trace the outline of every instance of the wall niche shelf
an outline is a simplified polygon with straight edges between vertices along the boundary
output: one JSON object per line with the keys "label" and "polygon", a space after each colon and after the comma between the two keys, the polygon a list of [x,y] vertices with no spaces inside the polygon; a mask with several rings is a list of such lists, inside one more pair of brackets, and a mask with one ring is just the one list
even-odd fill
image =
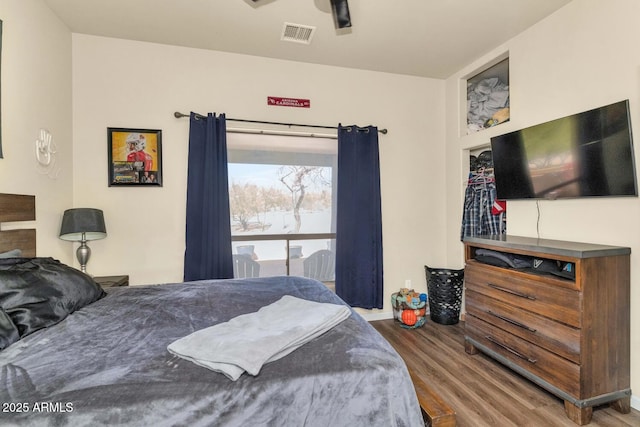
{"label": "wall niche shelf", "polygon": [[510,117],[509,66],[509,59],[507,55],[496,62],[486,66],[466,79],[466,124],[467,134],[471,134],[490,127],[509,121]]}

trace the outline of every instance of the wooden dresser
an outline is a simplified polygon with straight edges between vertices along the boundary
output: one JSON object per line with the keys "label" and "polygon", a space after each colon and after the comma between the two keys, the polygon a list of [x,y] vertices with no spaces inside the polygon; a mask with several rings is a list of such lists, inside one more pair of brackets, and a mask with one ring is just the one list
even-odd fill
{"label": "wooden dresser", "polygon": [[[593,406],[608,403],[622,413],[630,412],[630,248],[510,236],[484,236],[465,239],[465,304],[466,310],[465,349],[470,355],[482,351],[564,400],[567,416],[579,425],[588,424],[591,420]],[[531,269],[516,269],[493,266],[476,260],[476,253],[480,248],[527,257],[573,263],[575,279],[535,272]]]}

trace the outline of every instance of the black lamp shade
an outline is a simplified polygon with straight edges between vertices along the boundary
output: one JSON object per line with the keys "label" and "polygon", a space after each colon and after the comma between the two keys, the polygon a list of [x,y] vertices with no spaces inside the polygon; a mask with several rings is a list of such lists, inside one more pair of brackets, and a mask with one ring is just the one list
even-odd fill
{"label": "black lamp shade", "polygon": [[107,234],[104,219],[103,211],[98,209],[85,208],[66,209],[63,216],[60,233],[60,239],[70,241],[83,241],[83,234],[85,240],[96,240],[105,238]]}

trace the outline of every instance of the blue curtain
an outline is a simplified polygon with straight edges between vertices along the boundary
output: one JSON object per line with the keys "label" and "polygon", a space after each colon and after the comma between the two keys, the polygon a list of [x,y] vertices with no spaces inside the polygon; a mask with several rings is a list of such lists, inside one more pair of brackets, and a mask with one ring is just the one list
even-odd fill
{"label": "blue curtain", "polygon": [[351,306],[369,309],[383,307],[383,285],[382,232],[378,134],[377,127],[359,128],[355,126],[338,127],[338,164],[336,244],[336,293]]}
{"label": "blue curtain", "polygon": [[206,118],[192,112],[190,116],[187,192],[186,227],[186,246],[184,264],[184,280],[188,281],[205,279],[232,278],[233,274],[227,164],[226,129],[225,115],[221,113],[218,117],[210,112]]}

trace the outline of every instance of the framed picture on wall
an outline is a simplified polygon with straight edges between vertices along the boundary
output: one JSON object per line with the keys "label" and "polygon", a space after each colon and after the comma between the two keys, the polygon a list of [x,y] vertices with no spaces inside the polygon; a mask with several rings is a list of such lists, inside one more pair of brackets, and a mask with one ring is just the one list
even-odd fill
{"label": "framed picture on wall", "polygon": [[108,127],[108,156],[109,186],[162,186],[162,130],[122,128],[116,128]]}

